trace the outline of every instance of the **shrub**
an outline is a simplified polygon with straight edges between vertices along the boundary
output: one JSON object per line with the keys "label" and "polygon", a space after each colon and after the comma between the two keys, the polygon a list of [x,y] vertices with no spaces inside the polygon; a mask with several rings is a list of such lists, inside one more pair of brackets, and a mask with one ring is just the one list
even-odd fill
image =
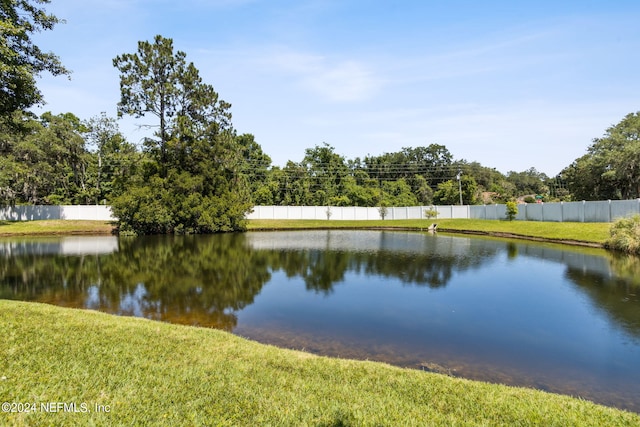
{"label": "shrub", "polygon": [[130,185],[126,193],[114,199],[112,203],[112,212],[119,220],[119,232],[129,234],[141,235],[174,233],[179,234],[206,233],[244,231],[246,224],[245,215],[252,209],[246,194],[233,180],[218,179],[215,186],[205,182],[201,177],[194,176],[186,171],[179,174],[171,174],[166,179],[156,175],[149,177],[146,182]]}
{"label": "shrub", "polygon": [[435,207],[432,207],[428,209],[425,209],[424,214],[428,220],[429,219],[435,218],[438,216],[438,212]]}
{"label": "shrub", "polygon": [[612,224],[610,228],[610,236],[605,243],[605,247],[612,249],[634,254],[640,254],[640,215],[633,215],[635,216],[619,219]]}
{"label": "shrub", "polygon": [[382,203],[378,209],[378,211],[382,220],[384,220],[388,213],[388,209],[384,203]]}
{"label": "shrub", "polygon": [[510,201],[506,203],[506,217],[509,221],[513,221],[515,218],[518,212],[518,207],[516,202],[514,201]]}

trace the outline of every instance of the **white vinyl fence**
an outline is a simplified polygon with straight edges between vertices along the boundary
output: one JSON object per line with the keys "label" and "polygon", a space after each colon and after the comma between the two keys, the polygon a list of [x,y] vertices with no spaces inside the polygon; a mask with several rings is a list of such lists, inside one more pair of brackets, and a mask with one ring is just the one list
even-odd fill
{"label": "white vinyl fence", "polygon": [[[314,219],[347,220],[377,220],[381,219],[380,207],[355,207],[301,206],[255,206],[252,213],[247,216],[248,219]],[[417,219],[426,217],[424,213],[425,209],[434,209],[434,207],[422,206],[415,206],[411,207],[388,207],[384,219],[394,220],[395,219]],[[437,206],[438,214],[438,218],[469,218],[469,206]]]}
{"label": "white vinyl fence", "polygon": [[[618,218],[640,214],[640,199],[633,200],[593,201],[528,204],[519,204],[516,220],[533,221],[570,222],[611,222]],[[376,220],[381,219],[380,208],[374,207],[283,206],[255,206],[253,212],[248,215],[247,219],[302,219],[347,220]],[[460,206],[456,205],[438,206],[390,207],[386,211],[385,219],[426,219],[425,210],[437,210],[437,219],[449,219],[453,218],[468,219],[506,219],[506,205],[501,204],[494,205],[484,205]]]}
{"label": "white vinyl fence", "polygon": [[0,220],[20,221],[39,220],[54,219],[77,220],[94,220],[111,221],[117,219],[112,215],[110,206],[98,205],[58,205],[54,206],[46,205],[21,205],[19,206],[12,206],[0,207]]}
{"label": "white vinyl fence", "polygon": [[[612,222],[619,218],[640,214],[640,199],[631,200],[564,202],[555,203],[523,204],[518,205],[517,220],[534,221],[567,222]],[[480,219],[504,219],[506,214],[506,205],[486,205],[484,206],[471,206],[471,218]]]}
{"label": "white vinyl fence", "polygon": [[[640,214],[640,199],[630,200],[569,202],[532,204],[519,204],[516,220],[563,222],[611,222],[618,218]],[[381,219],[380,207],[281,206],[255,206],[251,213],[247,215],[247,219],[293,219],[348,220],[376,220]],[[79,205],[49,206],[26,206],[0,207],[0,220],[21,221],[51,219],[86,220],[96,220],[111,221],[116,219],[112,214],[109,206],[95,205],[83,206]],[[504,219],[506,215],[506,206],[502,204],[489,205],[457,206],[459,205],[436,206],[388,207],[385,216],[387,220],[408,219],[427,219],[425,211],[436,210],[438,214],[435,219],[469,218],[476,219]]]}

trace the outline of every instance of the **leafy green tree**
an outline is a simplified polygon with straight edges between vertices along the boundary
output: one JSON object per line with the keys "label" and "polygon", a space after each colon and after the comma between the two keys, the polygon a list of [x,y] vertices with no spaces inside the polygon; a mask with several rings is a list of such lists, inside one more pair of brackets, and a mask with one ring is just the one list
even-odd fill
{"label": "leafy green tree", "polygon": [[462,190],[462,198],[463,204],[472,205],[477,203],[478,187],[474,178],[467,175],[462,175],[460,183],[456,180],[449,180],[439,184],[437,190],[434,194],[434,200],[437,204],[446,205],[456,205],[460,203],[460,186]]}
{"label": "leafy green tree", "polygon": [[149,114],[156,117],[159,123],[156,127],[155,138],[148,138],[145,142],[146,159],[141,166],[140,176],[130,184],[125,194],[114,199],[112,206],[114,214],[119,218],[121,230],[141,234],[174,233],[205,233],[241,230],[245,229],[245,215],[252,208],[246,179],[243,149],[231,126],[230,104],[220,100],[213,86],[203,83],[193,63],[186,64],[186,53],[179,51],[174,53],[172,40],[157,35],[153,43],[138,42],[138,53],[118,55],[112,63],[121,71],[121,98],[117,112],[140,118]]}
{"label": "leafy green tree", "polygon": [[380,204],[379,208],[378,206],[378,211],[381,219],[384,220],[388,213],[388,209],[385,202],[383,200]]}
{"label": "leafy green tree", "polygon": [[514,201],[508,201],[506,204],[506,217],[509,221],[513,221],[518,213],[518,207],[516,202]]}
{"label": "leafy green tree", "polygon": [[321,205],[333,204],[338,199],[344,195],[344,180],[349,172],[344,157],[336,153],[334,148],[328,144],[322,143],[324,145],[305,150],[305,155],[302,163],[307,167],[311,180],[311,190],[313,199],[310,204]]}
{"label": "leafy green tree", "polygon": [[149,126],[156,128],[155,139],[148,138],[145,142],[148,149],[157,157],[163,176],[169,161],[169,150],[173,149],[175,155],[180,155],[184,148],[182,139],[196,138],[208,133],[216,133],[231,129],[230,105],[219,98],[213,87],[203,83],[198,71],[192,63],[186,64],[186,53],[179,51],[174,53],[173,40],[157,35],[152,43],[145,41],[138,42],[138,53],[120,55],[113,60],[113,64],[121,73],[120,80],[121,100],[118,104],[118,116],[131,115],[139,119],[149,114],[157,117],[159,124]]}
{"label": "leafy green tree", "polygon": [[237,142],[244,162],[243,173],[247,180],[253,202],[258,205],[269,205],[273,204],[273,183],[270,176],[271,158],[263,151],[261,146],[255,140],[254,134],[243,134],[235,137]]}
{"label": "leafy green tree", "polygon": [[630,199],[640,197],[640,112],[627,114],[618,124],[607,129],[604,137],[594,139],[593,144],[587,149],[587,154],[577,159],[561,173],[562,179],[567,182],[567,187],[576,200]]}
{"label": "leafy green tree", "polygon": [[91,188],[91,156],[85,148],[84,133],[86,129],[79,119],[70,113],[56,115],[46,112],[39,119],[32,114],[16,111],[0,119],[0,137],[3,141],[0,159],[0,191],[1,201],[6,204],[26,203],[33,204],[71,204],[88,202]]}
{"label": "leafy green tree", "polygon": [[475,179],[478,186],[478,201],[484,203],[504,203],[515,195],[516,190],[515,185],[508,181],[504,175],[495,169],[483,166],[477,162],[468,162],[464,160],[454,162],[453,167],[454,170],[460,170],[465,175],[471,176]]}
{"label": "leafy green tree", "polygon": [[89,202],[91,197],[89,171],[90,157],[85,148],[85,141],[83,136],[87,129],[76,115],[69,113],[54,115],[48,112],[41,116],[42,129],[35,137],[34,143],[38,145],[45,157],[44,162],[49,163],[51,169],[51,175],[47,181],[50,185],[49,195],[47,197],[47,203],[56,204],[84,204]]}
{"label": "leafy green tree", "polygon": [[95,198],[95,203],[110,202],[112,198],[125,192],[129,181],[136,170],[136,165],[140,157],[135,146],[127,141],[120,131],[115,118],[108,117],[103,111],[100,116],[94,117],[83,123],[87,129],[85,137],[87,149],[96,154],[93,159]]}
{"label": "leafy green tree", "polygon": [[[358,178],[350,175],[344,178],[344,194],[351,206],[376,206],[377,201],[381,198],[379,189],[375,180],[362,180],[362,177]],[[364,182],[358,185],[358,181]]]}
{"label": "leafy green tree", "polygon": [[515,186],[516,196],[536,194],[543,195],[549,193],[549,188],[544,184],[548,179],[547,175],[538,171],[533,167],[525,171],[517,173],[518,172],[511,171],[507,173],[507,181],[511,183]]}
{"label": "leafy green tree", "polygon": [[419,204],[424,205],[429,205],[433,203],[433,193],[434,193],[432,189],[423,175],[418,174],[414,176],[413,182],[414,184],[412,190],[416,197]]}
{"label": "leafy green tree", "polygon": [[36,85],[36,77],[45,71],[54,75],[69,74],[68,70],[62,65],[58,57],[52,53],[43,52],[31,39],[33,33],[45,30],[52,30],[60,21],[56,16],[47,13],[40,5],[49,4],[50,0],[1,0],[0,5],[0,116],[28,108],[34,105],[43,103],[43,97]]}
{"label": "leafy green tree", "polygon": [[13,205],[20,202],[20,198],[21,188],[18,182],[24,177],[25,171],[24,163],[19,161],[15,154],[16,143],[30,133],[29,127],[35,126],[36,122],[33,114],[28,114],[21,111],[15,111],[4,116],[0,115],[0,205]]}
{"label": "leafy green tree", "polygon": [[445,178],[450,177],[453,157],[445,146],[437,144],[431,144],[426,147],[404,147],[400,152],[388,153],[378,156],[369,156],[364,159],[365,169],[370,177],[382,181],[393,181],[403,178],[409,183],[419,200],[425,197],[419,193],[424,191],[424,184],[420,181],[415,181],[417,175],[423,176],[430,188],[434,187]]}
{"label": "leafy green tree", "polygon": [[410,187],[404,179],[399,179],[395,181],[384,181],[382,187],[382,197],[387,207],[388,206],[414,206],[418,204],[417,200]]}

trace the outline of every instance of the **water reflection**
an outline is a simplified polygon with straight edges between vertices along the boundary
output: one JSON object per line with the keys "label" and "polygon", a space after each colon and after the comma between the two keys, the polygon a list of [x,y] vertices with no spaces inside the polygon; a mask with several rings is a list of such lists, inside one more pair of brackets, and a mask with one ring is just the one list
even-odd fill
{"label": "water reflection", "polygon": [[117,252],[109,254],[88,254],[71,257],[60,251],[53,254],[51,250],[26,253],[5,252],[0,260],[0,297],[14,299],[33,300],[67,306],[91,308],[113,313],[138,316],[186,324],[210,326],[232,331],[237,322],[235,312],[252,303],[254,297],[271,277],[264,258],[250,248],[241,234],[203,237],[157,237],[142,239],[119,239]]}
{"label": "water reflection", "polygon": [[230,234],[210,236],[162,236],[130,239],[110,237],[61,239],[0,239],[0,298],[45,302],[180,323],[220,328],[266,342],[338,356],[364,358],[413,367],[435,366],[465,377],[530,386],[589,398],[640,412],[640,402],[632,398],[640,393],[640,309],[640,264],[636,258],[615,256],[593,249],[568,249],[561,246],[404,232],[352,231],[307,231],[293,232]]}
{"label": "water reflection", "polygon": [[117,251],[118,247],[118,241],[117,237],[109,236],[93,236],[89,238],[77,236],[65,236],[63,237],[27,238],[6,240],[8,239],[0,240],[0,255],[5,257],[26,254],[36,254],[41,255],[50,254],[73,255],[106,254]]}
{"label": "water reflection", "polygon": [[434,289],[445,287],[454,275],[470,269],[478,269],[503,252],[510,261],[520,257],[533,257],[566,265],[566,277],[592,299],[595,305],[632,334],[640,337],[640,328],[637,305],[640,282],[640,263],[637,258],[606,254],[598,250],[567,251],[556,246],[535,245],[484,239],[425,235],[420,233],[309,231],[303,233],[297,232],[230,234],[211,236],[159,236],[131,239],[101,236],[95,237],[66,237],[54,239],[0,239],[0,298],[34,300],[187,324],[200,325],[232,330],[237,324],[236,312],[251,304],[275,271],[283,271],[288,278],[300,277],[308,290],[328,296],[336,286],[344,283],[347,272],[393,278],[405,285],[424,286]]}
{"label": "water reflection", "polygon": [[398,279],[404,284],[436,288],[446,286],[453,274],[454,270],[461,271],[480,266],[483,259],[494,256],[500,249],[496,247],[475,246],[470,251],[472,244],[470,239],[435,238],[431,235],[414,233],[374,232],[363,231],[359,232],[307,231],[302,240],[299,232],[257,233],[247,236],[252,249],[265,252],[271,261],[271,270],[283,270],[289,277],[301,277],[305,282],[307,289],[327,294],[331,293],[335,285],[343,282],[346,272],[354,272]]}

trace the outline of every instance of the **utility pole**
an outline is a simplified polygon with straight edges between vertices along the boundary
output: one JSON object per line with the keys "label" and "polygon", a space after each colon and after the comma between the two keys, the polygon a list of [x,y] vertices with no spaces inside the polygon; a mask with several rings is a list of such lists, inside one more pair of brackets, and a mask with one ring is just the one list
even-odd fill
{"label": "utility pole", "polygon": [[459,183],[459,190],[460,204],[462,207],[463,203],[461,186],[461,171],[459,170],[457,175],[457,179]]}

